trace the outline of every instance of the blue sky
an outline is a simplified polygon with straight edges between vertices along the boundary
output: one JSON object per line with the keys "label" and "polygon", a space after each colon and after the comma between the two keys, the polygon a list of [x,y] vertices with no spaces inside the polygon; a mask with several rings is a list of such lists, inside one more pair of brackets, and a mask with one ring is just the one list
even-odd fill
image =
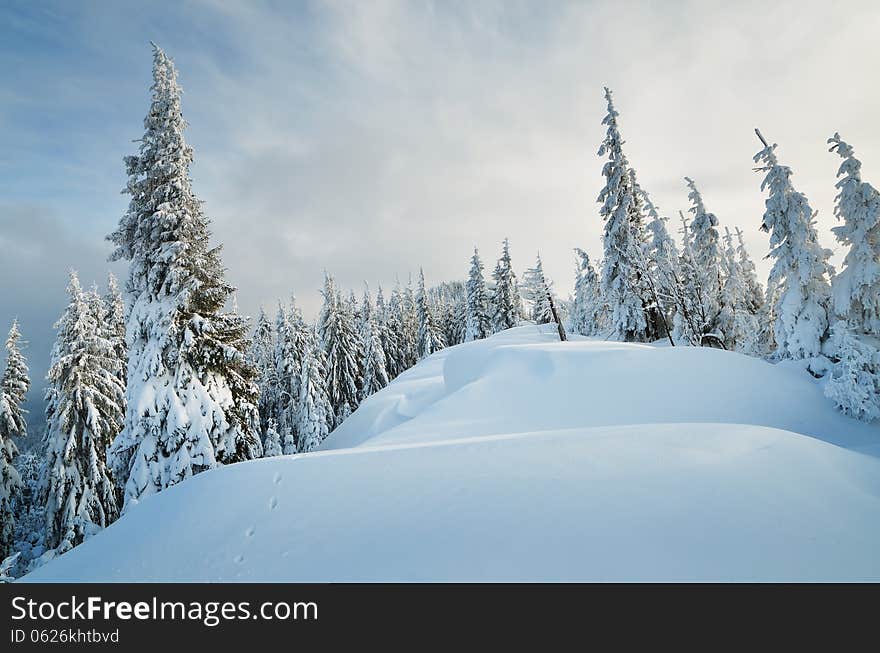
{"label": "blue sky", "polygon": [[614,88],[628,157],[661,209],[673,217],[688,204],[682,176],[693,176],[722,224],[743,227],[760,271],[766,272],[767,237],[757,230],[764,202],[750,156],[758,150],[753,127],[780,144],[779,158],[795,170],[795,181],[817,208],[823,243],[830,248],[836,160],[824,142],[836,129],[855,146],[867,178],[880,184],[880,94],[874,87],[880,9],[872,2],[850,3],[844,13],[826,3],[600,2],[407,2],[380,0],[369,2],[27,2],[0,0],[0,278],[0,329],[20,316],[37,387],[42,387],[55,320],[63,307],[67,270],[75,266],[84,282],[103,281],[109,268],[105,235],[112,231],[126,204],[122,156],[134,152],[148,101],[152,39],[177,61],[190,142],[195,149],[194,186],[210,217],[242,309],[249,314],[295,292],[308,312],[315,312],[324,268],[359,292],[363,280],[388,285],[423,266],[429,282],[465,276],[474,244],[491,267],[503,237],[510,236],[517,270],[526,269],[539,249],[550,276],[564,295],[572,287],[575,245],[599,255],[601,224],[594,199],[602,186],[601,164],[595,153],[603,134],[603,84]]}

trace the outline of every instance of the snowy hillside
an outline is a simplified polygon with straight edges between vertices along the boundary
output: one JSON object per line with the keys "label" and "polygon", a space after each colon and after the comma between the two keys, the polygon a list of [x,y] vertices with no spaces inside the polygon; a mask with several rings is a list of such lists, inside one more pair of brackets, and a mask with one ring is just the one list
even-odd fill
{"label": "snowy hillside", "polygon": [[520,327],[485,340],[446,349],[417,365],[368,400],[315,453],[241,463],[210,471],[146,499],[102,533],[23,579],[36,581],[250,581],[513,580],[880,580],[880,427],[842,417],[805,372],[720,350],[660,347],[585,340],[558,344],[551,327]]}

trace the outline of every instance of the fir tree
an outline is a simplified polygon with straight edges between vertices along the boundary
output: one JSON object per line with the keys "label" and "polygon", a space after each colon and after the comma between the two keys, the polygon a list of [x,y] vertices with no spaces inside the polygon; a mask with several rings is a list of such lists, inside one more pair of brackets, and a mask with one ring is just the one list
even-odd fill
{"label": "fir tree", "polygon": [[834,211],[837,218],[842,224],[831,229],[838,241],[848,249],[840,272],[833,277],[832,286],[835,312],[849,323],[851,329],[858,333],[880,336],[880,192],[861,178],[861,162],[855,158],[853,148],[836,134],[828,142],[833,144],[830,151],[836,151],[843,160],[837,175],[839,179],[836,185],[838,192]]}
{"label": "fir tree", "polygon": [[[609,310],[609,326],[613,336],[626,341],[644,341],[649,339],[644,300],[640,293],[640,284],[635,267],[629,257],[641,244],[644,227],[628,162],[622,150],[623,141],[620,136],[617,121],[619,115],[614,107],[610,89],[604,88],[608,112],[602,123],[608,128],[597,155],[608,158],[603,167],[603,174],[607,183],[600,193],[597,201],[601,203],[600,214],[604,220],[604,256],[601,274],[600,287]],[[634,236],[640,241],[635,244],[629,242]]]}
{"label": "fir tree", "polygon": [[689,192],[688,197],[692,204],[689,210],[693,215],[691,223],[690,255],[693,262],[693,270],[698,279],[695,289],[698,294],[698,313],[701,321],[700,328],[701,342],[705,342],[706,335],[718,336],[719,318],[722,307],[720,303],[722,259],[719,250],[718,220],[714,214],[707,211],[700,193],[692,179],[685,177]]}
{"label": "fir tree", "polygon": [[14,437],[25,437],[27,433],[27,425],[25,417],[27,411],[22,408],[26,395],[30,387],[29,372],[26,360],[21,350],[26,343],[21,339],[18,321],[14,319],[5,343],[6,355],[6,362],[4,372],[0,380],[0,437],[5,441],[10,441]]}
{"label": "fir tree", "polygon": [[703,314],[702,292],[700,282],[701,277],[694,262],[691,227],[683,212],[679,211],[682,226],[679,232],[683,241],[678,260],[667,268],[674,274],[674,283],[668,287],[675,297],[675,308],[673,338],[676,342],[686,342],[694,346],[701,346],[705,321]]}
{"label": "fir tree", "polygon": [[575,247],[575,252],[578,258],[576,269],[575,291],[569,326],[570,330],[578,334],[586,336],[597,335],[602,327],[602,318],[604,310],[600,293],[598,276],[590,261],[589,256],[584,250]]}
{"label": "fir tree", "polygon": [[110,273],[107,280],[108,290],[104,297],[107,315],[106,326],[108,337],[115,341],[114,350],[121,364],[118,366],[121,380],[126,386],[127,359],[126,326],[124,302],[115,275]]}
{"label": "fir tree", "polygon": [[496,332],[517,326],[522,312],[522,305],[516,276],[512,267],[508,239],[505,238],[503,242],[502,254],[496,266],[492,276],[495,284],[492,300],[493,313],[493,327]]}
{"label": "fir tree", "polygon": [[751,259],[745,246],[742,230],[736,227],[735,232],[737,236],[737,247],[736,252],[738,260],[739,272],[745,283],[747,288],[747,304],[750,312],[757,315],[764,303],[764,290],[757,278],[754,264]]}
{"label": "fir tree", "polygon": [[832,278],[833,305],[838,318],[823,349],[835,362],[825,385],[825,394],[833,400],[844,413],[867,421],[880,419],[880,315],[880,193],[861,178],[861,162],[855,158],[852,147],[835,134],[829,142],[843,160],[838,172],[835,214],[842,224],[832,228],[837,240],[848,248],[841,271]]}
{"label": "fir tree", "polygon": [[794,189],[791,182],[791,169],[778,163],[775,144],[771,146],[765,143],[765,147],[755,155],[754,160],[762,164],[757,170],[766,173],[760,189],[769,191],[761,229],[770,233],[770,257],[775,260],[769,277],[776,290],[774,332],[777,348],[775,356],[796,359],[808,359],[819,355],[821,343],[828,329],[828,310],[830,302],[829,278],[834,274],[829,259],[831,252],[819,246],[813,213],[805,196]]}
{"label": "fir tree", "polygon": [[841,411],[850,416],[867,421],[880,419],[880,349],[873,340],[854,332],[845,320],[839,320],[832,327],[826,348],[834,357],[835,363],[824,385],[825,395],[832,399]]}
{"label": "fir tree", "polygon": [[538,253],[535,267],[527,270],[524,277],[525,295],[531,306],[529,318],[537,324],[549,324],[554,322],[550,302],[551,284],[546,280],[540,255]]}
{"label": "fir tree", "polygon": [[382,336],[383,349],[386,355],[386,363],[389,379],[393,379],[406,369],[406,351],[408,347],[406,340],[407,333],[404,329],[402,319],[402,296],[399,283],[392,292],[391,299],[388,306],[385,319],[383,323]]}
{"label": "fir tree", "polygon": [[114,468],[125,481],[125,505],[129,504],[219,464],[249,459],[260,456],[255,370],[246,357],[248,320],[223,308],[235,290],[225,282],[219,247],[210,247],[209,222],[193,192],[189,172],[194,153],[183,137],[186,124],[180,112],[181,91],[174,65],[161,49],[154,45],[152,100],[138,154],[125,158],[129,178],[126,190],[132,200],[116,231],[109,237],[117,247],[112,258],[130,261],[126,291],[130,310],[127,328],[129,347],[126,425],[110,449]]}
{"label": "fir tree", "polygon": [[441,333],[436,324],[434,316],[428,301],[423,270],[420,269],[416,299],[418,322],[418,352],[419,358],[424,358],[446,347]]}
{"label": "fir tree", "polygon": [[284,453],[277,427],[277,421],[273,418],[268,418],[263,447],[263,458],[278,456]]}
{"label": "fir tree", "polygon": [[252,338],[250,349],[251,361],[257,372],[256,380],[259,392],[258,412],[259,410],[261,432],[265,434],[268,428],[269,420],[277,420],[278,378],[275,363],[275,333],[271,322],[261,306]]}
{"label": "fir tree", "polygon": [[403,370],[408,369],[416,364],[420,358],[419,351],[419,320],[416,303],[415,294],[412,287],[412,281],[411,276],[402,291],[400,307],[400,316],[402,328],[404,335],[401,341],[404,346],[403,351]]}
{"label": "fir tree", "polygon": [[740,266],[730,230],[725,227],[725,247],[721,253],[722,260],[723,278],[720,290],[720,309],[718,319],[718,325],[727,348],[749,354],[755,353],[757,349],[756,337],[759,331],[756,314],[752,312],[750,292]]}
{"label": "fir tree", "polygon": [[324,301],[318,324],[318,330],[321,346],[325,356],[327,391],[332,412],[331,428],[335,428],[356,409],[361,381],[359,374],[359,341],[352,315],[336,290],[333,278],[326,274],[323,293]]}
{"label": "fir tree", "polygon": [[466,323],[464,339],[467,342],[488,337],[491,333],[491,319],[490,321],[488,295],[483,273],[484,267],[479,255],[478,250],[474,248],[468,280],[466,287]]}
{"label": "fir tree", "polygon": [[318,343],[314,336],[312,346],[308,347],[303,362],[299,386],[297,430],[301,439],[300,451],[304,453],[314,450],[327,437],[330,425],[334,420],[333,409],[328,392],[324,350]]}
{"label": "fir tree", "polygon": [[83,293],[75,272],[71,272],[68,290],[70,302],[55,327],[58,333],[47,378],[50,384],[47,394],[46,475],[41,495],[46,517],[46,546],[62,554],[118,518],[119,510],[115,486],[106,464],[106,449],[122,427],[125,415],[125,388],[120,376],[121,361],[116,354],[116,340],[108,336],[106,304],[96,291]]}
{"label": "fir tree", "polygon": [[15,506],[20,484],[20,475],[14,464],[18,449],[12,437],[26,437],[26,411],[21,407],[30,386],[29,373],[26,360],[20,349],[26,344],[22,341],[17,320],[13,320],[5,345],[6,351],[6,362],[3,374],[0,378],[0,561],[4,560],[12,551],[15,529]]}
{"label": "fir tree", "polygon": [[360,333],[363,359],[362,367],[363,371],[363,380],[360,399],[362,400],[386,386],[389,382],[386,364],[386,358],[380,335],[380,328],[375,318],[368,289],[365,287],[363,302],[361,308],[361,329]]}

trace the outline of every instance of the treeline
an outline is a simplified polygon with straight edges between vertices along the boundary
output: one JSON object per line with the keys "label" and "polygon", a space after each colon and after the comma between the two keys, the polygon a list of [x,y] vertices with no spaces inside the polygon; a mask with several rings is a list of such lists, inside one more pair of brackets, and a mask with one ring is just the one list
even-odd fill
{"label": "treeline", "polygon": [[793,188],[791,170],[777,161],[776,146],[763,141],[755,158],[767,198],[760,228],[769,234],[773,266],[765,287],[759,282],[740,230],[722,229],[692,179],[685,178],[689,215],[680,212],[679,239],[670,236],[667,217],[654,205],[626,157],[610,90],[606,89],[605,137],[599,149],[605,185],[598,198],[604,225],[602,259],[594,264],[584,250],[575,249],[576,272],[574,296],[559,301],[538,257],[519,282],[506,239],[490,276],[475,248],[465,280],[427,286],[423,273],[390,291],[344,291],[325,273],[322,308],[314,324],[306,320],[294,301],[279,306],[273,319],[261,310],[254,326],[234,309],[233,288],[225,281],[220,248],[211,244],[209,224],[188,176],[194,153],[185,140],[176,69],[164,52],[155,45],[151,102],[137,153],[125,158],[129,207],[109,239],[115,246],[113,259],[129,261],[129,270],[123,293],[110,276],[106,292],[83,289],[74,271],[68,285],[69,303],[58,321],[48,380],[45,441],[39,453],[20,457],[13,439],[27,434],[22,405],[30,383],[17,322],[6,340],[7,359],[0,387],[0,580],[18,576],[81,543],[143,499],[209,468],[259,457],[310,452],[367,398],[422,359],[447,346],[480,339],[524,323],[551,323],[555,304],[569,332],[608,339],[723,348],[770,360],[799,360],[845,413],[870,421],[880,416],[880,195],[862,176],[852,148],[835,134],[828,143],[842,159],[837,184],[835,237],[847,251],[840,273],[829,264],[830,252],[819,245],[814,213],[804,195]]}

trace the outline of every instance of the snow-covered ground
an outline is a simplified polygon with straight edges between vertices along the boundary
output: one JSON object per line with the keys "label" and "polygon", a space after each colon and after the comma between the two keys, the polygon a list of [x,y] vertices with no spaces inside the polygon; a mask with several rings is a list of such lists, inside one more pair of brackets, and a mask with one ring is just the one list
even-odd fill
{"label": "snow-covered ground", "polygon": [[530,326],[446,350],[420,363],[370,399],[313,454],[251,461],[205,473],[144,501],[104,532],[24,578],[35,581],[383,581],[539,581],[880,580],[880,428],[841,416],[807,373],[718,350],[660,347],[585,340],[559,344],[552,329]]}

